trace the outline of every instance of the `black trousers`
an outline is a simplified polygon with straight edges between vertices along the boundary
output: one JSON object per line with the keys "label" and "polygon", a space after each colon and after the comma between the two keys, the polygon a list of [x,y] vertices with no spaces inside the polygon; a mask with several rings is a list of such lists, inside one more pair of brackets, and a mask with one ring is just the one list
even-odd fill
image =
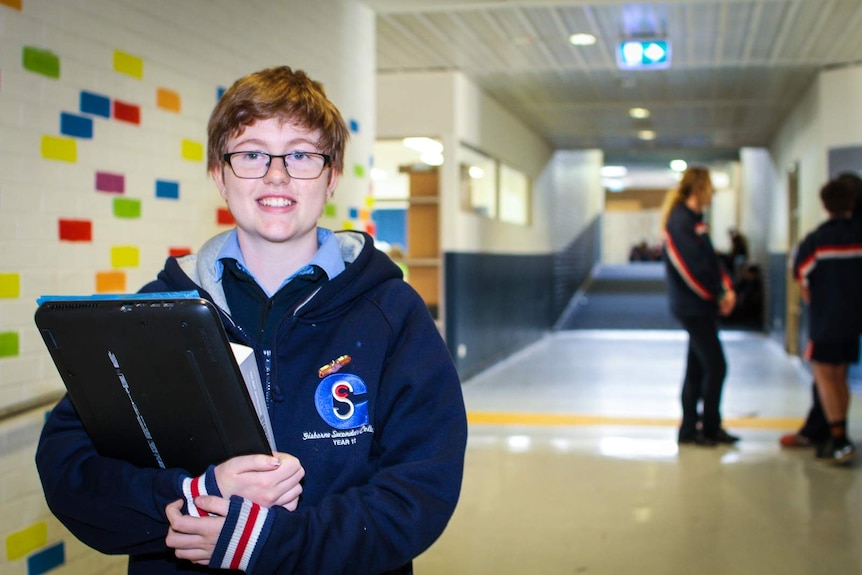
{"label": "black trousers", "polygon": [[[718,319],[716,314],[707,316],[681,316],[677,317],[689,336],[686,368],[681,397],[683,415],[679,433],[680,437],[690,437],[696,435],[698,420],[702,425],[703,436],[714,437],[721,427],[720,407],[723,385],[727,370],[727,365],[718,333]],[[699,403],[702,407],[702,415],[698,412]]]}

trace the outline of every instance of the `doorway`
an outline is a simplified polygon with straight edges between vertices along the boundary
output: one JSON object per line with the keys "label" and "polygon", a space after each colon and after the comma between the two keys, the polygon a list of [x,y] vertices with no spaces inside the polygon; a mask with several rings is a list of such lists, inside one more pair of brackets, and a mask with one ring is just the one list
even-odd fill
{"label": "doorway", "polygon": [[[792,266],[786,266],[786,294],[785,348],[788,354],[798,356],[800,352],[800,326],[802,309],[801,304],[801,295],[799,287],[794,277]],[[799,184],[798,163],[793,163],[787,170],[788,228],[788,237],[787,254],[791,254],[799,239]]]}

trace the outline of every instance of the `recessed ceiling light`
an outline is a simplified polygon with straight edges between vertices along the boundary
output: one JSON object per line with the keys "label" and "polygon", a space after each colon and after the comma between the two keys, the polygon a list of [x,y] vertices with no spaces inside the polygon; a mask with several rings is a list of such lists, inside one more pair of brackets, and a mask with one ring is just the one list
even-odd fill
{"label": "recessed ceiling light", "polygon": [[444,157],[442,153],[432,152],[428,152],[420,154],[420,161],[430,166],[441,166],[444,162]]}
{"label": "recessed ceiling light", "polygon": [[638,133],[638,138],[642,140],[654,140],[656,137],[656,132],[652,130],[639,130]]}
{"label": "recessed ceiling light", "polygon": [[711,173],[711,181],[715,189],[724,189],[730,187],[730,177],[726,172],[722,171],[713,170]]}
{"label": "recessed ceiling light", "polygon": [[675,172],[684,172],[687,168],[687,161],[680,159],[674,159],[669,164],[671,169]]}
{"label": "recessed ceiling light", "polygon": [[640,107],[634,107],[629,110],[630,117],[637,119],[644,119],[649,117],[651,113],[648,109]]}
{"label": "recessed ceiling light", "polygon": [[600,171],[601,176],[605,178],[618,178],[627,175],[628,171],[626,167],[619,165],[604,165]]}
{"label": "recessed ceiling light", "polygon": [[585,33],[576,33],[569,36],[569,42],[574,45],[579,46],[588,46],[596,44],[597,40],[595,36],[591,34]]}
{"label": "recessed ceiling light", "polygon": [[439,141],[424,137],[410,137],[402,139],[402,145],[411,150],[421,153],[433,153],[440,154],[443,150],[443,145]]}

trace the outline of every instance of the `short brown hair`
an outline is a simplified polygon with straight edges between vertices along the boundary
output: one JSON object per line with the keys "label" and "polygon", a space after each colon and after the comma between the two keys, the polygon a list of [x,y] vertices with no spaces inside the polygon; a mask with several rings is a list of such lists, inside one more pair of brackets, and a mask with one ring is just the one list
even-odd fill
{"label": "short brown hair", "polygon": [[208,125],[207,171],[220,167],[223,161],[222,157],[226,150],[227,140],[257,121],[276,118],[310,131],[318,131],[320,135],[319,150],[331,156],[333,168],[339,172],[343,172],[344,152],[349,134],[348,128],[337,108],[327,97],[322,83],[310,79],[304,71],[292,70],[288,65],[266,69],[249,74],[239,79],[224,93],[211,114]]}
{"label": "short brown hair", "polygon": [[823,206],[831,215],[849,212],[853,210],[855,202],[855,191],[846,183],[838,179],[833,179],[826,183],[820,190],[820,196]]}

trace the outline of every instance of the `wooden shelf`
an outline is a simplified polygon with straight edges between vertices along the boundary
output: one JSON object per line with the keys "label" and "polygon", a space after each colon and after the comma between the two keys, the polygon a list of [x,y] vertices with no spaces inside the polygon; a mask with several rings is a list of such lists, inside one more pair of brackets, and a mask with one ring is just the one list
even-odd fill
{"label": "wooden shelf", "polygon": [[407,232],[406,253],[401,261],[407,268],[407,280],[422,297],[435,319],[439,319],[441,273],[442,265],[440,247],[440,229],[439,212],[440,208],[439,189],[439,173],[436,168],[417,170],[406,167],[401,170],[409,176],[409,197],[402,200],[407,206]]}

